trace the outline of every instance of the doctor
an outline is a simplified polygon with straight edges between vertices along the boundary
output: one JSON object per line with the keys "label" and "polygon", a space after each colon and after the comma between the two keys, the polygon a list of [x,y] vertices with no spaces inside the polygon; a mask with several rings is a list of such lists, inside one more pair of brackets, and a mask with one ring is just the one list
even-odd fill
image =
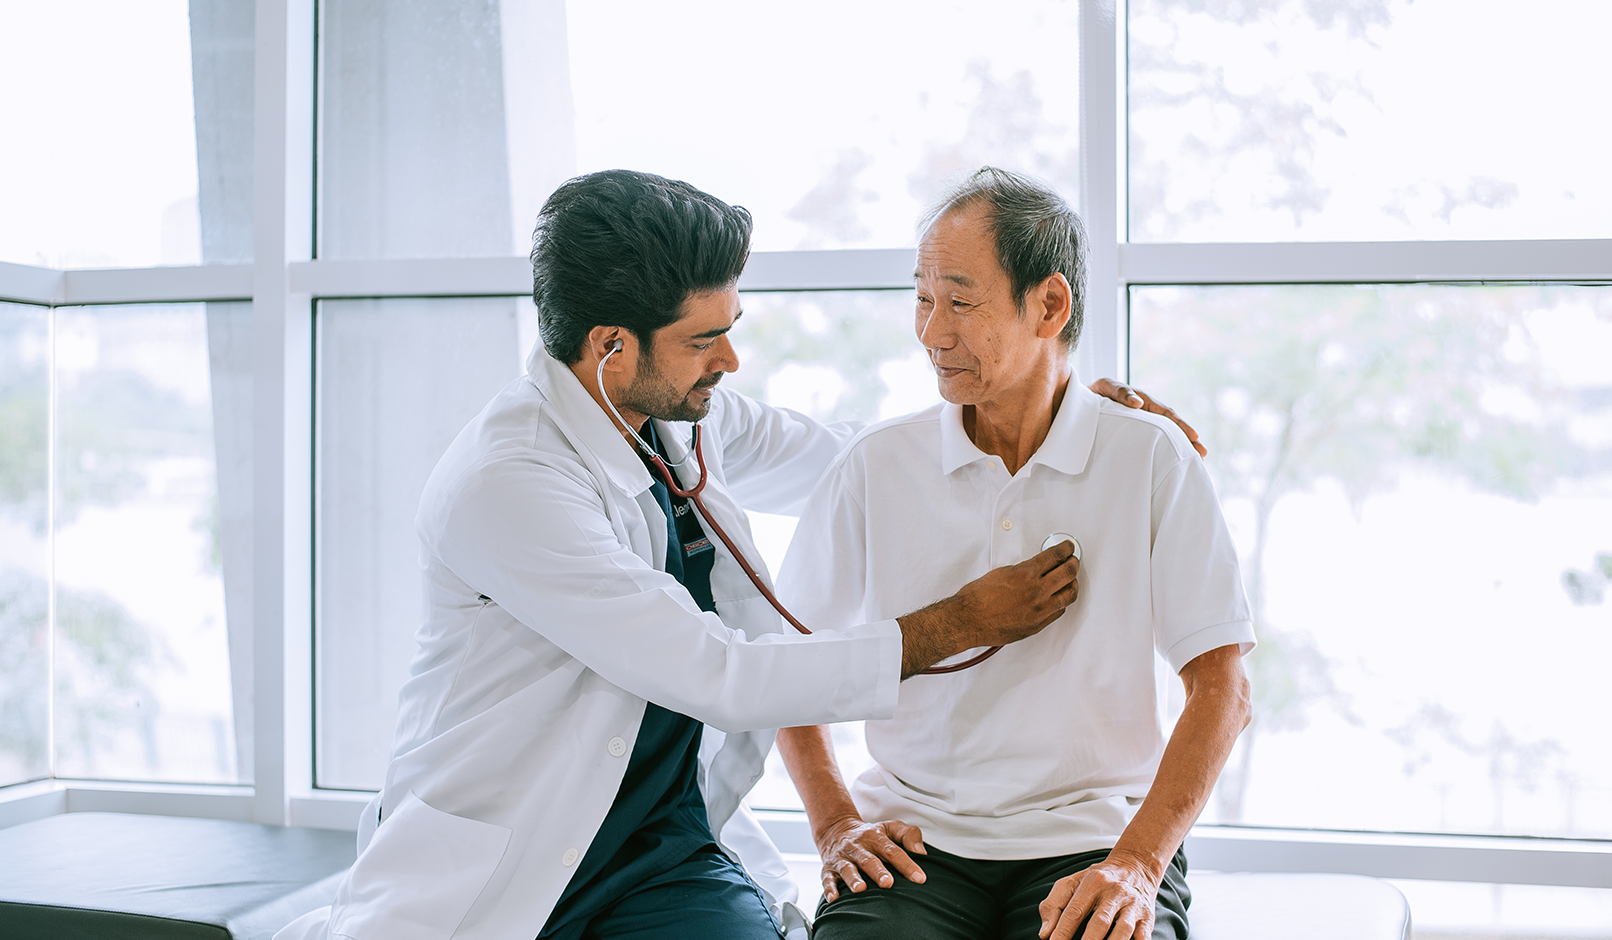
{"label": "doctor", "polygon": [[[962,585],[956,594],[892,619],[802,636],[785,624],[731,552],[651,469],[631,437],[636,431],[690,489],[707,469],[704,505],[769,587],[741,507],[794,513],[855,427],[824,427],[799,414],[758,404],[717,385],[738,363],[727,335],[742,314],[735,284],[749,254],[750,215],[683,183],[619,169],[572,179],[553,194],[540,213],[532,256],[542,339],[523,376],[509,385],[460,433],[429,478],[417,517],[426,605],[384,786],[360,820],[358,860],[342,880],[333,905],[299,918],[276,936],[402,940],[615,937],[803,938],[805,929],[783,861],[739,801],[759,776],[776,727],[891,716],[900,680],[964,649],[1021,640],[1058,617],[1075,597],[1077,563],[1064,545]],[[692,421],[701,421],[703,460],[689,451]]]}

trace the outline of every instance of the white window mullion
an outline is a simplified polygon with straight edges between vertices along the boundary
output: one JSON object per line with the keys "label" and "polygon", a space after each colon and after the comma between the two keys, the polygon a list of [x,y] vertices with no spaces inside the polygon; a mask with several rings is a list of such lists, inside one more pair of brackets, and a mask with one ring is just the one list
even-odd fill
{"label": "white window mullion", "polygon": [[65,280],[64,272],[56,269],[5,262],[0,262],[0,301],[47,305],[61,303]]}
{"label": "white window mullion", "polygon": [[1134,243],[1121,246],[1119,274],[1125,284],[1174,284],[1375,283],[1477,281],[1612,281],[1612,240],[1517,240],[1513,241],[1425,241],[1397,242],[1153,244]]}
{"label": "white window mullion", "polygon": [[253,614],[254,820],[281,825],[287,821],[287,791],[299,758],[292,746],[298,735],[289,731],[298,715],[307,716],[310,706],[288,694],[296,650],[307,646],[308,466],[307,428],[309,300],[291,291],[287,265],[311,256],[314,10],[312,0],[259,0],[256,10],[253,315],[256,364],[254,375]]}
{"label": "white window mullion", "polygon": [[1076,354],[1077,369],[1087,381],[1099,376],[1127,377],[1125,307],[1119,269],[1119,250],[1124,238],[1124,85],[1123,24],[1125,0],[1082,0],[1080,24],[1081,211],[1090,242],[1087,295],[1083,336]]}

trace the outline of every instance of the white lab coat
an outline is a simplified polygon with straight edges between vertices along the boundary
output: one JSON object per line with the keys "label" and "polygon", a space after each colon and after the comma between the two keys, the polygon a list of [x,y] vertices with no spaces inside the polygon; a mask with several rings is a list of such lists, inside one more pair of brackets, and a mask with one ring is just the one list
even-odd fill
{"label": "white lab coat", "polygon": [[[297,919],[276,940],[347,936],[361,940],[533,940],[614,802],[648,700],[706,723],[698,777],[712,830],[765,891],[777,917],[805,936],[783,860],[739,800],[759,777],[776,727],[891,716],[897,699],[902,641],[894,620],[800,637],[773,611],[718,540],[711,583],[718,614],[702,613],[682,585],[663,571],[667,528],[641,461],[567,367],[537,346],[524,377],[508,385],[456,438],[428,481],[418,515],[427,616],[400,700],[398,731],[384,787],[360,821],[358,860],[342,881],[333,905]],[[702,500],[756,568],[767,577],[737,499],[758,510],[794,513],[854,428],[827,428],[796,413],[765,406],[719,387],[702,427],[709,482]],[[657,426],[675,459],[691,436],[687,424]],[[692,459],[678,471],[687,487],[698,475]]]}

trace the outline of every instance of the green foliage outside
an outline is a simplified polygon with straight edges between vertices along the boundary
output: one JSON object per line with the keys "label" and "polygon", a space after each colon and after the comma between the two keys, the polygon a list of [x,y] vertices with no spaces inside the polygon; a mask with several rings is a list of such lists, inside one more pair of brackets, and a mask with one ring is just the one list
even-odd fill
{"label": "green foliage outside", "polygon": [[[56,526],[69,525],[86,505],[114,506],[146,489],[145,463],[154,458],[186,453],[211,437],[207,414],[133,372],[88,372],[58,394]],[[93,766],[95,755],[137,720],[149,727],[154,700],[146,676],[161,652],[149,628],[135,620],[117,601],[102,594],[59,586],[56,597],[56,725],[58,757],[75,752],[85,766]],[[0,304],[0,517],[22,525],[42,541],[48,524],[48,376],[44,359],[45,311]],[[43,578],[17,570],[0,572],[0,773],[21,773],[25,779],[48,773],[48,586]]]}
{"label": "green foliage outside", "polygon": [[746,316],[735,340],[742,366],[727,382],[732,388],[759,400],[767,400],[767,379],[779,368],[788,363],[831,369],[844,383],[844,388],[831,413],[815,416],[828,421],[875,419],[887,389],[879,368],[889,360],[903,358],[921,350],[912,328],[913,302],[910,290],[860,292],[747,294],[742,298]]}
{"label": "green foliage outside", "polygon": [[[1608,453],[1587,451],[1568,437],[1567,424],[1581,406],[1574,393],[1553,387],[1529,338],[1527,315],[1553,307],[1572,290],[1593,304],[1599,296],[1588,289],[1413,286],[1307,286],[1142,289],[1133,298],[1133,378],[1193,421],[1211,450],[1208,460],[1223,500],[1246,500],[1253,508],[1253,538],[1242,569],[1261,643],[1249,660],[1255,688],[1254,718],[1216,794],[1223,821],[1241,820],[1254,747],[1260,734],[1302,729],[1309,709],[1326,703],[1348,717],[1350,704],[1330,679],[1331,666],[1299,624],[1276,624],[1268,614],[1264,565],[1272,514],[1283,498],[1333,480],[1357,506],[1372,494],[1391,490],[1406,467],[1428,468],[1513,500],[1533,501],[1564,478],[1612,470]],[[1487,406],[1496,392],[1525,405],[1528,418]],[[1491,737],[1513,750],[1523,747],[1500,728]],[[1612,318],[1612,310],[1602,298],[1601,316]],[[1444,735],[1464,747],[1471,742]]]}

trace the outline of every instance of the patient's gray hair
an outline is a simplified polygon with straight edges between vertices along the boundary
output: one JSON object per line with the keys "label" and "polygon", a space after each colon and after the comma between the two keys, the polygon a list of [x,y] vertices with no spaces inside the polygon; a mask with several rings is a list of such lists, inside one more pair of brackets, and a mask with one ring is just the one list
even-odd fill
{"label": "patient's gray hair", "polygon": [[1082,220],[1050,186],[1026,176],[986,165],[947,191],[921,218],[920,231],[925,232],[942,217],[980,202],[988,206],[987,224],[995,242],[999,262],[1009,277],[1014,301],[1022,311],[1028,291],[1055,273],[1062,273],[1072,288],[1072,315],[1059,337],[1071,349],[1077,343],[1083,323],[1088,245]]}

